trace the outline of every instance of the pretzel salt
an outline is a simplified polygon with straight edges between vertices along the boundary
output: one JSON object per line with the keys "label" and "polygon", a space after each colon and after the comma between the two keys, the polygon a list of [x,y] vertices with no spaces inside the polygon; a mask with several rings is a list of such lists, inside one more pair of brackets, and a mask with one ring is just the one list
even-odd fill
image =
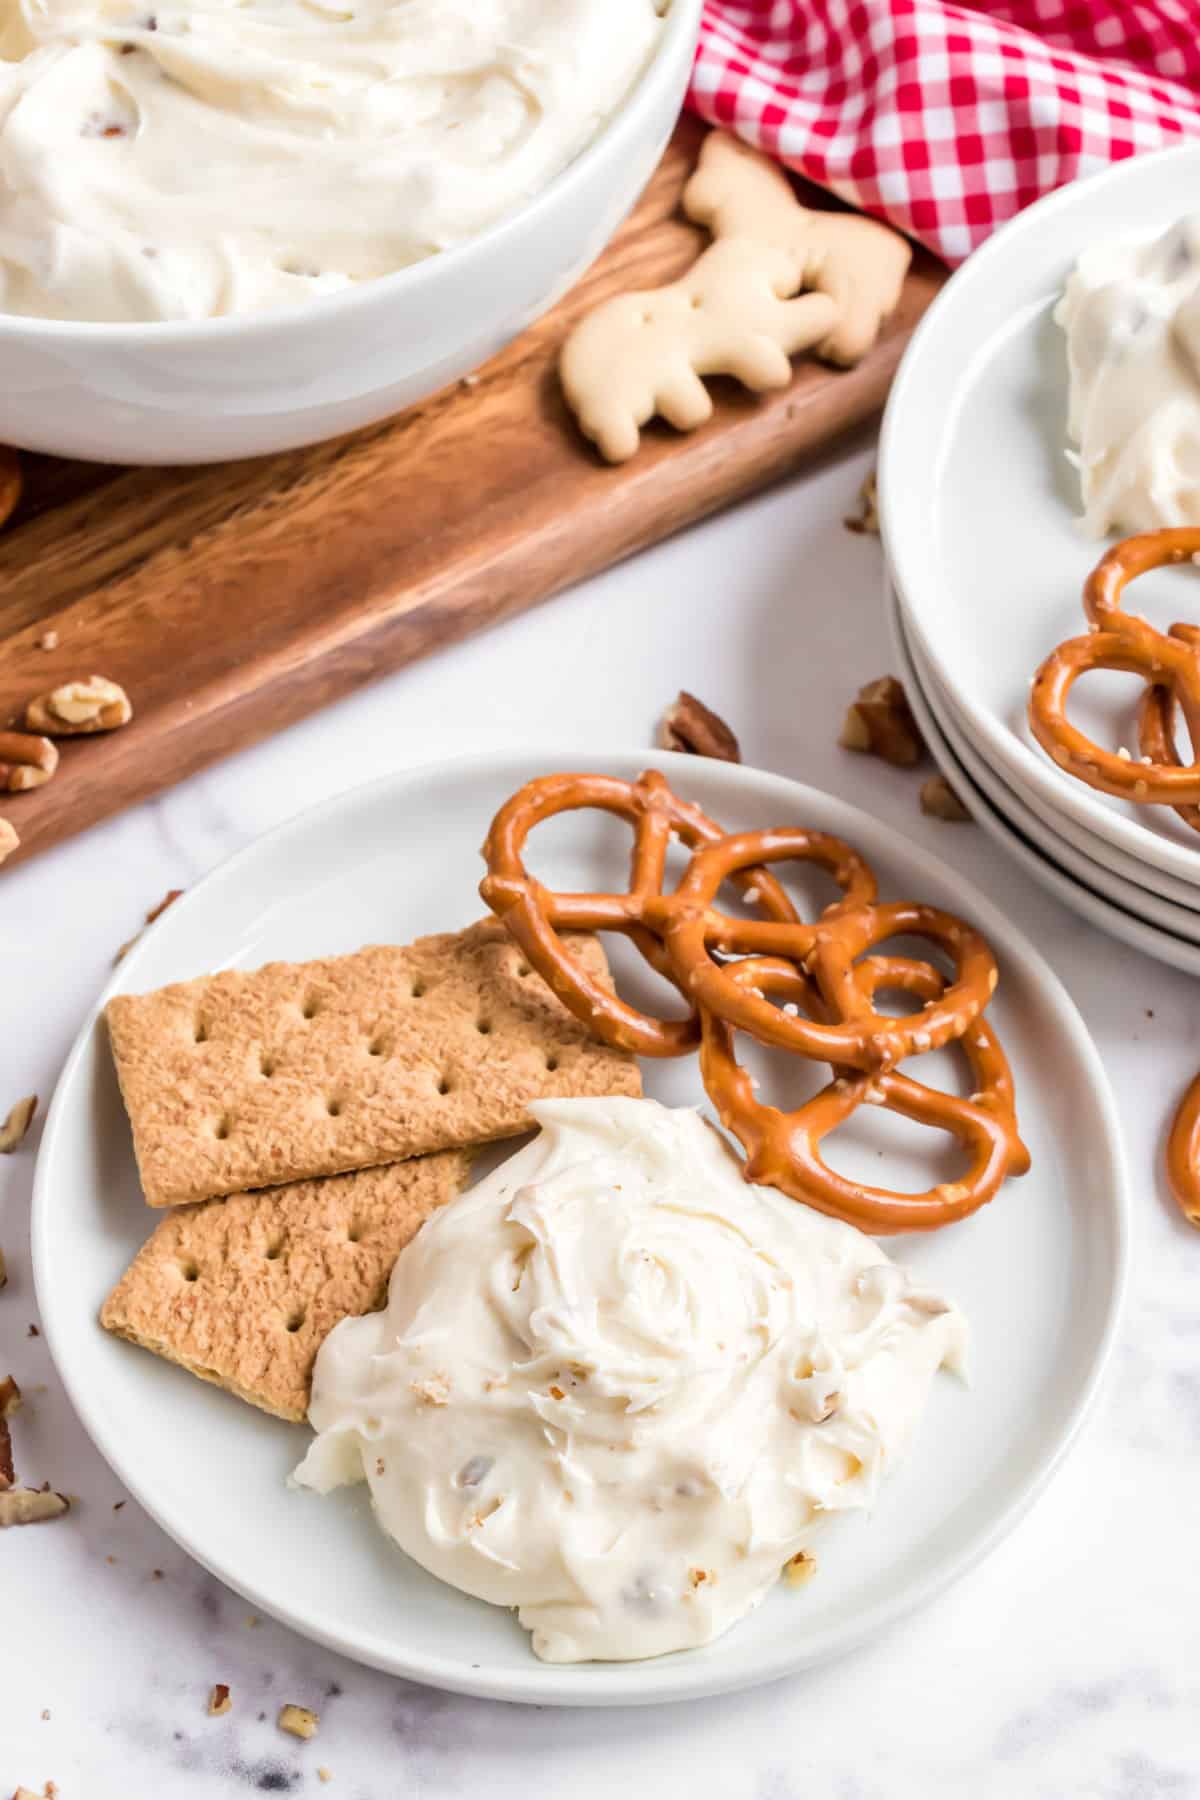
{"label": "pretzel salt", "polygon": [[[1200,528],[1172,528],[1129,538],[1109,551],[1090,574],[1082,596],[1090,631],[1061,645],[1043,662],[1034,679],[1028,707],[1030,726],[1039,743],[1063,770],[1097,789],[1132,802],[1172,805],[1192,828],[1200,830],[1200,634],[1194,626],[1173,625],[1165,635],[1119,604],[1126,584],[1154,568],[1200,558]],[[1099,746],[1066,718],[1067,701],[1076,679],[1099,668],[1139,674],[1147,684],[1139,712],[1139,757]],[[1173,717],[1176,706],[1181,710],[1192,744],[1192,762],[1182,763],[1174,744]]]}
{"label": "pretzel salt", "polygon": [[[1031,1160],[1017,1132],[1011,1071],[997,1038],[982,1018],[968,1025],[959,1040],[971,1070],[974,1090],[969,1100],[935,1090],[899,1072],[837,1071],[826,1087],[795,1110],[785,1112],[758,1099],[753,1078],[738,1064],[734,1028],[727,1019],[705,1011],[701,1061],[703,1081],[722,1121],[746,1151],[746,1179],[768,1185],[874,1235],[933,1229],[968,1216],[994,1197],[1007,1176],[1026,1174]],[[969,1167],[959,1179],[911,1196],[851,1181],[830,1168],[821,1155],[821,1142],[863,1104],[874,1104],[953,1135],[969,1155]],[[904,992],[931,1004],[943,995],[943,978],[930,965],[905,958],[872,955],[856,966],[855,981],[868,1004],[879,991]],[[820,998],[814,983],[791,965],[777,958],[747,958],[725,971],[734,984],[804,1011],[820,1009]]]}
{"label": "pretzel salt", "polygon": [[[661,898],[668,847],[673,836],[690,849],[722,839],[723,831],[698,808],[677,798],[661,774],[650,770],[633,783],[599,775],[557,774],[530,782],[507,802],[491,824],[483,852],[489,871],[480,888],[481,896],[507,927],[533,965],[566,1007],[608,1044],[649,1057],[676,1057],[698,1047],[701,1025],[695,1009],[683,1020],[657,1019],[629,1005],[583,971],[559,937],[560,930],[613,930],[629,937],[656,971],[672,979],[660,938],[643,923],[651,903]],[[615,814],[635,827],[628,894],[560,894],[549,891],[526,870],[522,856],[529,833],[539,823],[564,812],[591,808]],[[757,888],[759,907],[776,921],[792,922],[797,916],[781,885],[766,873],[747,869],[740,878],[743,888]],[[855,860],[856,892],[874,888],[860,858]]]}

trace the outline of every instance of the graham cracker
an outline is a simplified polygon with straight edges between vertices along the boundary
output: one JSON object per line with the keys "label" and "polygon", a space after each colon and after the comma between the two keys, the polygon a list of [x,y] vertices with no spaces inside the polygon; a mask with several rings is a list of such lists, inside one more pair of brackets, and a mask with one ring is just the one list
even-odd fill
{"label": "graham cracker", "polygon": [[[640,1094],[640,1079],[635,1060],[594,1040],[551,993],[497,920],[485,920],[461,932],[423,938],[405,948],[382,946],[304,964],[272,963],[255,972],[227,971],[139,996],[117,995],[107,1005],[108,1026],[145,1196],[152,1207],[191,1202],[513,1136],[531,1127],[528,1102],[549,1097]],[[572,949],[588,970],[607,982],[607,961],[597,939],[578,935]]]}
{"label": "graham cracker", "polygon": [[469,1153],[452,1151],[397,1164],[178,1208],[163,1218],[106,1301],[99,1316],[104,1327],[277,1417],[301,1421],[307,1414],[312,1367],[320,1344],[337,1322],[381,1307],[396,1257],[430,1213],[460,1192],[470,1165]]}

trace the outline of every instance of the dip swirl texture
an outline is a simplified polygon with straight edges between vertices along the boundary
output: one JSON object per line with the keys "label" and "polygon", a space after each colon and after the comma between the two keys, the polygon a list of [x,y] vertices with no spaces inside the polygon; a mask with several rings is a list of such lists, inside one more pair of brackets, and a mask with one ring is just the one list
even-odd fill
{"label": "dip swirl texture", "polygon": [[936,1368],[961,1358],[966,1330],[959,1312],[918,1288],[862,1233],[742,1180],[739,1164],[697,1114],[635,1099],[541,1102],[532,1109],[542,1129],[537,1140],[430,1220],[396,1263],[387,1311],[340,1323],[318,1353],[310,1417],[319,1435],[295,1479],[322,1492],[366,1477],[381,1528],[426,1569],[469,1594],[518,1610],[536,1653],[550,1662],[642,1658],[708,1642],[752,1609],[829,1515],[867,1506],[915,1426]]}
{"label": "dip swirl texture", "polygon": [[623,101],[654,52],[662,27],[656,0],[9,0],[0,11],[0,311],[57,319],[127,321],[200,318],[286,306],[390,272],[470,238],[537,193],[588,144]]}

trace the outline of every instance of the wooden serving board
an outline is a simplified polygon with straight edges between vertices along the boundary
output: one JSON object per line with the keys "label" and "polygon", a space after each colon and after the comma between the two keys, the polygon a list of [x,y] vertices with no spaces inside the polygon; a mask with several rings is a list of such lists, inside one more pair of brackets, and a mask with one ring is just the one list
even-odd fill
{"label": "wooden serving board", "polygon": [[[44,788],[0,800],[23,842],[9,867],[425,653],[514,614],[780,476],[803,455],[879,412],[905,342],[945,275],[930,258],[918,257],[899,309],[871,354],[852,372],[801,360],[791,389],[762,401],[720,382],[714,421],[690,437],[652,426],[636,459],[616,469],[604,465],[572,427],[554,373],[566,329],[600,298],[676,278],[706,240],[677,210],[704,128],[684,119],[636,211],[605,254],[567,299],[468,382],[455,384],[392,422],[319,447],[248,462],[176,470],[115,468],[27,456],[25,499],[0,541],[0,720],[15,719],[27,700],[65,680],[96,672],[122,683],[133,701],[134,722],[111,735],[64,742],[59,772]],[[36,647],[48,630],[59,634],[55,650]]]}

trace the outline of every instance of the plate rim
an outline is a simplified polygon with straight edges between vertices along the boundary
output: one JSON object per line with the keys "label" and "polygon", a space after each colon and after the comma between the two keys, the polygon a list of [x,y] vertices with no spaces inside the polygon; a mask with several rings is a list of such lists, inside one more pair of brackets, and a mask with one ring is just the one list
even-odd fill
{"label": "plate rim", "polygon": [[931,706],[905,638],[903,619],[898,607],[890,611],[891,634],[898,659],[912,681],[910,700],[915,696],[914,713],[939,765],[948,763],[954,776],[964,784],[979,808],[978,823],[1034,882],[1101,932],[1144,955],[1189,974],[1200,975],[1200,946],[1118,907],[1025,838],[978,783],[947,738],[939,717]]}
{"label": "plate rim", "polygon": [[[62,1069],[46,1117],[34,1177],[31,1211],[31,1246],[35,1288],[48,1348],[71,1405],[96,1449],[143,1508],[185,1553],[260,1611],[347,1658],[415,1682],[473,1696],[544,1705],[617,1706],[705,1698],[749,1688],[831,1661],[898,1622],[964,1576],[1008,1536],[1047,1486],[1075,1441],[1100,1389],[1115,1343],[1128,1286],[1131,1234],[1131,1201],[1122,1130],[1112,1088],[1095,1043],[1066,987],[1026,934],[968,880],[922,847],[918,853],[935,878],[953,882],[962,893],[964,908],[1048,999],[1094,1097],[1103,1130],[1111,1253],[1107,1292],[1089,1366],[1046,1454],[977,1537],[898,1593],[831,1628],[803,1652],[762,1654],[716,1672],[684,1653],[643,1662],[571,1665],[568,1673],[530,1657],[528,1670],[495,1673],[441,1656],[372,1653],[337,1629],[314,1624],[292,1603],[229,1574],[218,1557],[197,1551],[187,1525],[149,1499],[96,1418],[86,1382],[64,1344],[71,1325],[59,1319],[54,1295],[50,1184],[58,1142],[66,1133],[72,1092],[108,997],[133,987],[153,932],[165,934],[205,903],[208,892],[263,854],[311,832],[346,805],[390,790],[398,797],[428,778],[494,777],[500,767],[528,780],[528,769],[583,767],[621,770],[652,765],[685,775],[696,760],[688,755],[635,747],[594,752],[536,744],[501,747],[407,765],[303,808],[215,863],[146,934],[109,977],[85,1015]],[[838,808],[850,834],[863,825],[902,866],[915,854],[912,842],[892,826],[841,797],[754,766],[705,760],[705,774],[732,793],[765,783],[802,808],[810,795]]]}
{"label": "plate rim", "polygon": [[[943,323],[953,324],[976,290],[991,283],[994,265],[1050,220],[1088,204],[1105,188],[1151,180],[1164,163],[1192,163],[1200,176],[1200,142],[1191,140],[1115,162],[1055,189],[1009,219],[952,274],[917,325],[894,378],[881,425],[877,473],[880,525],[885,557],[903,614],[928,660],[950,686],[950,677],[911,597],[924,586],[912,573],[918,564],[913,535],[921,524],[916,506],[904,501],[905,473],[914,463],[905,460],[904,435],[910,410],[920,405],[925,365],[939,356]],[[1200,888],[1200,847],[1178,843],[1109,808],[1104,798],[1083,783],[1067,777],[993,713],[982,707],[969,713],[984,743],[1021,786],[1032,786],[1060,811],[1134,858]],[[1106,546],[1118,540],[1110,533],[1101,541],[1079,540],[1096,552],[1080,574],[1079,586]]]}
{"label": "plate rim", "polygon": [[[1200,910],[1190,909],[1151,890],[1140,888],[1126,876],[1095,858],[1064,837],[1057,836],[1053,827],[1039,816],[1001,774],[991,769],[971,741],[934,671],[923,668],[920,644],[910,647],[911,658],[923,697],[956,759],[988,801],[1023,838],[1065,874],[1076,878],[1093,893],[1111,903],[1114,909],[1200,949]],[[1154,918],[1151,909],[1158,908],[1185,916],[1178,927],[1168,917]],[[994,790],[1003,788],[1003,799]]]}

